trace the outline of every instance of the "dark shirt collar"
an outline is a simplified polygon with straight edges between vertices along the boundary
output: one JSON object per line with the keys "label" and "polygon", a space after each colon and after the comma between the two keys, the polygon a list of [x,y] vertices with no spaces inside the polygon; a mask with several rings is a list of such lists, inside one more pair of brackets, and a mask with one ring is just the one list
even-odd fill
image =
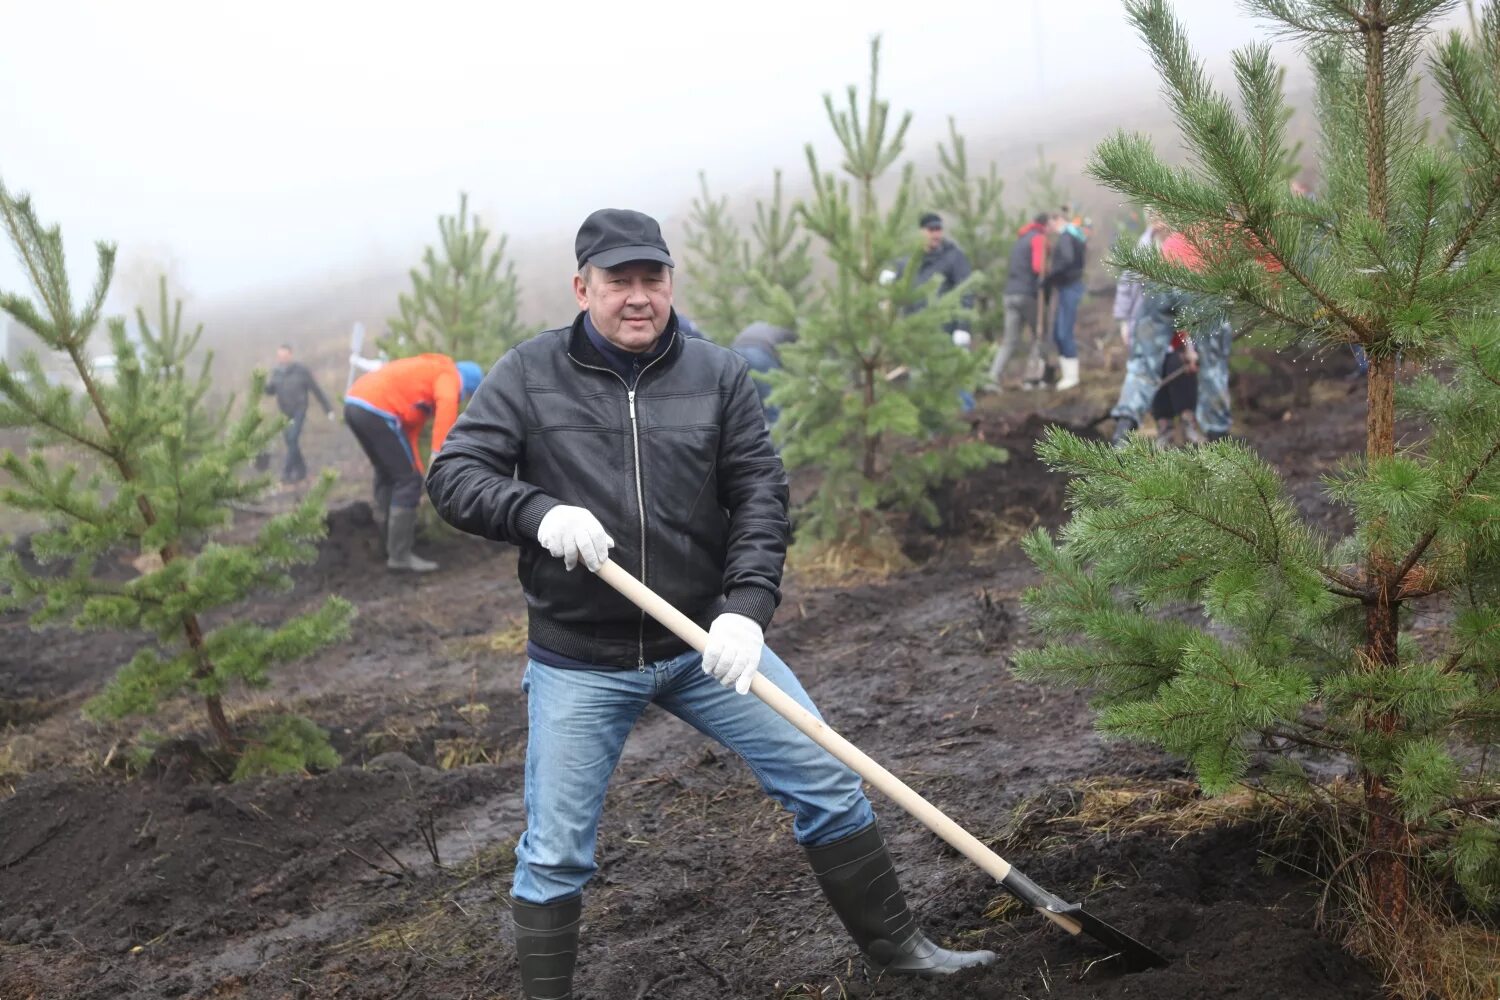
{"label": "dark shirt collar", "polygon": [[670,344],[671,338],[664,333],[649,351],[636,353],[624,350],[609,341],[597,330],[586,310],[583,316],[584,332],[607,365],[624,379],[629,384],[633,385],[642,368],[663,355]]}

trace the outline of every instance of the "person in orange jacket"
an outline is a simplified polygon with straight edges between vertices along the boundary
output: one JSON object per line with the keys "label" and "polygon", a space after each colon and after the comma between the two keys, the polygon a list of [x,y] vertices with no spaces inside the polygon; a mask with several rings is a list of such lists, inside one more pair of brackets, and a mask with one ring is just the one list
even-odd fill
{"label": "person in orange jacket", "polygon": [[345,421],[374,467],[375,515],[385,528],[388,570],[431,573],[439,566],[412,553],[417,513],[423,491],[424,471],[420,454],[419,433],[430,418],[432,422],[431,452],[437,455],[457,418],[460,405],[478,388],[484,372],[475,361],[456,361],[443,354],[426,354],[395,360],[358,378],[345,395]]}

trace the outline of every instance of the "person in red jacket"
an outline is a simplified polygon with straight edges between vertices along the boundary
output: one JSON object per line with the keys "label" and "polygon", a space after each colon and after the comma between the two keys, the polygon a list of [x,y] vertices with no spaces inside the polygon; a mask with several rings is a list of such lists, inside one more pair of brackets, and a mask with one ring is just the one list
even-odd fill
{"label": "person in red jacket", "polygon": [[1002,297],[1004,320],[1002,341],[990,366],[988,391],[999,391],[1006,366],[1018,347],[1023,327],[1031,331],[1030,348],[1023,375],[1023,384],[1028,388],[1038,388],[1042,383],[1047,347],[1039,333],[1038,294],[1040,283],[1046,268],[1047,246],[1047,216],[1043,212],[1019,230],[1010,254],[1006,281]]}
{"label": "person in red jacket", "polygon": [[423,491],[424,472],[418,439],[423,426],[432,419],[431,454],[439,453],[465,399],[477,388],[484,374],[479,364],[471,361],[457,362],[443,354],[425,354],[393,361],[356,379],[345,396],[345,420],[374,467],[374,514],[385,530],[389,570],[431,573],[439,566],[412,553],[418,509]]}

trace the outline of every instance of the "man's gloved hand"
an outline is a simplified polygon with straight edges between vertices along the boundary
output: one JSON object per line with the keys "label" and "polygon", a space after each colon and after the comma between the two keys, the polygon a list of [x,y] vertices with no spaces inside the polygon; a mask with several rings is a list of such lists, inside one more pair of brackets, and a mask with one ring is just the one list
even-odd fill
{"label": "man's gloved hand", "polygon": [[952,333],[952,340],[955,346],[964,349],[969,349],[972,343],[972,338],[969,331],[962,329],[955,329]]}
{"label": "man's gloved hand", "polygon": [[563,559],[567,570],[571,571],[581,559],[589,571],[596,571],[608,557],[608,551],[615,543],[592,513],[582,507],[559,505],[549,510],[540,523],[538,530],[538,541],[552,555]]}
{"label": "man's gloved hand", "polygon": [[895,270],[888,268],[882,270],[878,276],[878,283],[883,286],[891,284],[896,280],[898,276]]}
{"label": "man's gloved hand", "polygon": [[711,624],[702,660],[703,670],[726,686],[733,685],[738,694],[746,694],[758,669],[763,648],[763,631],[757,622],[742,615],[726,612],[718,616]]}

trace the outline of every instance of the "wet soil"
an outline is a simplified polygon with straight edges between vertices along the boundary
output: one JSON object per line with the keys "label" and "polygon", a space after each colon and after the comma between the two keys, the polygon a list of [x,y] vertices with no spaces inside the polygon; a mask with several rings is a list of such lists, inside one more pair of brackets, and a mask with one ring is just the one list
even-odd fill
{"label": "wet soil", "polygon": [[[1034,459],[1034,438],[1054,421],[1094,433],[1118,377],[1100,368],[1078,395],[986,398],[977,431],[1009,449],[1013,459],[942,491],[940,526],[906,531],[916,568],[879,583],[817,588],[791,576],[769,642],[790,662],[833,726],[986,841],[1006,838],[1008,858],[1036,881],[1165,953],[1170,967],[1124,976],[1092,940],[1069,938],[1032,914],[1005,909],[996,884],[889,803],[875,802],[912,903],[932,937],[951,946],[994,948],[998,964],[940,984],[869,979],[809,875],[784,813],[762,795],[744,764],[671,717],[651,709],[633,733],[607,799],[596,877],[587,896],[577,995],[615,1000],[796,997],[1367,998],[1379,995],[1374,976],[1313,926],[1315,883],[1289,868],[1262,865],[1266,848],[1254,827],[1027,840],[1015,825],[1018,804],[1072,782],[1103,778],[1171,779],[1184,775],[1180,763],[1149,748],[1100,740],[1084,693],[1023,685],[1007,671],[1009,652],[1030,641],[1017,597],[1036,578],[1014,543],[1025,530],[1064,522],[1065,483]],[[514,998],[517,988],[506,906],[512,847],[523,826],[521,761],[527,726],[511,627],[525,615],[510,551],[438,531],[423,548],[445,568],[421,580],[386,575],[365,506],[335,509],[328,541],[292,591],[241,610],[268,620],[336,591],[361,611],[353,639],[283,673],[249,713],[289,704],[327,726],[346,763],[328,773],[224,785],[202,780],[192,762],[201,727],[193,706],[181,705],[173,743],[143,775],[121,769],[131,728],[82,722],[77,708],[134,648],[125,637],[31,631],[20,617],[0,618],[0,747],[23,747],[32,767],[0,784],[0,998]],[[1238,428],[1287,474],[1299,502],[1332,533],[1345,527],[1318,484],[1337,458],[1359,447],[1360,397],[1337,375],[1295,384],[1262,383]],[[336,436],[312,460],[358,469]]]}

